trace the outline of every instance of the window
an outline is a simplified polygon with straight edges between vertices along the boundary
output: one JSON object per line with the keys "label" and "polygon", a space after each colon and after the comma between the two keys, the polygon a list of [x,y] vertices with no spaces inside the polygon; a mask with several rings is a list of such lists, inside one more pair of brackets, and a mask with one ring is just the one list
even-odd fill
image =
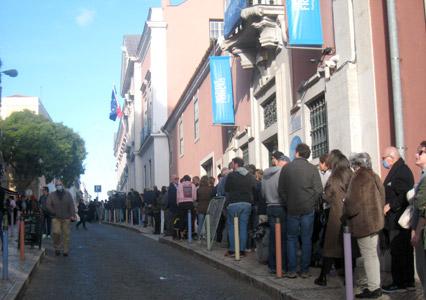
{"label": "window", "polygon": [[146,165],[144,165],[144,187],[146,188],[148,187],[148,183],[147,170]]}
{"label": "window", "polygon": [[325,98],[323,93],[322,95],[309,102],[307,105],[310,110],[311,135],[312,141],[312,158],[320,157],[323,153],[328,153],[328,133],[327,116],[327,112]]}
{"label": "window", "polygon": [[152,163],[150,159],[149,162],[149,179],[150,187],[152,187],[152,181],[153,183],[152,178]]}
{"label": "window", "polygon": [[221,36],[223,36],[223,20],[210,20],[209,23],[209,35],[210,39],[217,39]]}
{"label": "window", "polygon": [[179,154],[182,155],[184,154],[184,137],[183,126],[183,122],[181,118],[179,121],[178,129],[179,141]]}
{"label": "window", "polygon": [[213,159],[211,158],[206,161],[206,162],[202,164],[202,166],[205,171],[207,176],[213,176]]}
{"label": "window", "polygon": [[199,139],[199,104],[198,97],[195,97],[194,100],[194,139],[197,140]]}
{"label": "window", "polygon": [[242,154],[242,158],[244,161],[244,165],[248,165],[249,163],[249,155],[248,144],[246,145],[241,147]]}
{"label": "window", "polygon": [[267,100],[266,100],[264,104],[262,104],[263,109],[264,125],[264,129],[266,129],[277,122],[277,117],[276,100],[275,96],[274,96]]}

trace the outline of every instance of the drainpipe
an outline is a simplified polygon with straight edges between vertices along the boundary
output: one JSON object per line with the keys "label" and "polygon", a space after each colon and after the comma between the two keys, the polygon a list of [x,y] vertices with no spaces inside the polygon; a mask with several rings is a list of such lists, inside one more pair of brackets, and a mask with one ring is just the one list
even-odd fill
{"label": "drainpipe", "polygon": [[405,150],[406,150],[404,138],[404,130],[403,107],[403,101],[401,88],[400,69],[400,61],[398,40],[398,36],[396,15],[395,0],[387,0],[388,29],[389,35],[390,55],[392,84],[393,102],[394,120],[395,132],[396,146],[400,151],[401,157],[405,158]]}

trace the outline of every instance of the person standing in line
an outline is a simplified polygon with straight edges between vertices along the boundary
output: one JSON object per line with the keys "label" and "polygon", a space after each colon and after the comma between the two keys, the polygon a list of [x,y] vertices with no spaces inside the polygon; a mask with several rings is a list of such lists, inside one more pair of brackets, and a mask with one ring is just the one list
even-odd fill
{"label": "person standing in line", "polygon": [[51,236],[51,228],[52,218],[50,213],[47,207],[47,200],[49,193],[49,188],[45,185],[42,189],[42,194],[39,199],[40,208],[41,208],[43,214],[42,218],[43,238],[47,237],[48,238],[52,237]]}
{"label": "person standing in line", "polygon": [[425,235],[426,233],[425,229],[426,221],[426,141],[422,141],[417,149],[416,158],[416,164],[421,170],[421,177],[418,183],[415,187],[414,203],[415,211],[411,224],[412,234],[411,242],[415,250],[416,268],[423,290],[424,297],[426,297],[426,239]]}
{"label": "person standing in line", "polygon": [[76,214],[74,202],[72,197],[69,191],[65,190],[62,181],[58,179],[55,183],[56,191],[49,194],[47,201],[47,207],[49,211],[52,215],[52,222],[53,244],[55,251],[55,255],[59,256],[61,252],[61,245],[62,247],[63,256],[69,256],[70,221],[76,219]]}
{"label": "person standing in line", "polygon": [[194,212],[194,202],[196,199],[196,193],[197,187],[191,182],[191,178],[189,175],[186,175],[182,178],[182,182],[178,185],[177,192],[177,203],[179,211],[180,224],[179,233],[181,239],[183,239],[187,233],[188,229],[188,210],[192,211],[191,212],[192,224],[194,223],[193,220],[195,219]]}
{"label": "person standing in line", "polygon": [[323,190],[319,173],[317,168],[308,161],[311,151],[308,145],[302,143],[296,146],[295,155],[295,159],[284,168],[282,168],[279,180],[279,193],[282,200],[287,209],[287,241],[288,271],[286,275],[289,278],[297,278],[297,245],[300,236],[302,243],[302,254],[300,270],[300,276],[305,279],[310,277],[309,269],[311,262],[313,225],[314,221],[314,213],[317,206]]}
{"label": "person standing in line", "polygon": [[263,173],[263,177],[261,183],[261,193],[266,202],[267,208],[266,206],[267,217],[270,229],[269,238],[268,268],[270,273],[276,273],[275,228],[276,219],[278,219],[282,226],[281,231],[282,268],[285,273],[287,272],[287,254],[286,256],[287,248],[286,213],[284,205],[278,193],[278,186],[281,169],[290,162],[290,159],[281,152],[277,151],[272,154],[272,167],[265,169]]}
{"label": "person standing in line", "polygon": [[322,286],[327,286],[327,274],[330,272],[333,262],[337,265],[341,265],[341,261],[343,257],[343,249],[341,227],[341,218],[343,214],[343,203],[350,181],[352,177],[352,173],[348,159],[342,154],[337,154],[327,161],[330,165],[331,175],[327,181],[324,192],[324,200],[329,208],[328,222],[327,220],[323,251],[323,262],[320,275],[314,282],[316,284]]}
{"label": "person standing in line", "polygon": [[411,233],[409,229],[405,229],[398,225],[398,221],[408,204],[406,197],[407,192],[414,186],[414,177],[411,171],[400,156],[398,149],[394,147],[387,147],[383,153],[382,158],[383,167],[390,170],[383,183],[385,190],[386,197],[384,210],[385,218],[385,227],[384,232],[388,235],[390,242],[391,263],[392,283],[381,288],[386,293],[390,293],[402,291],[406,291],[406,289],[415,289],[414,272],[414,258],[413,249],[411,245]]}
{"label": "person standing in line", "polygon": [[347,222],[352,236],[356,238],[364,263],[364,268],[366,273],[368,288],[363,289],[361,293],[355,295],[356,298],[378,298],[382,295],[380,271],[380,264],[378,254],[379,233],[384,227],[384,216],[383,209],[385,205],[385,191],[379,176],[372,170],[371,159],[369,153],[356,153],[350,157],[351,166],[354,170],[354,174],[349,185],[344,204],[344,213],[342,219]]}
{"label": "person standing in line", "polygon": [[197,222],[198,226],[197,233],[198,238],[200,239],[204,221],[210,201],[214,195],[213,194],[213,186],[211,181],[208,176],[202,176],[200,180],[199,186],[197,190],[197,209],[196,207],[197,215]]}
{"label": "person standing in line", "polygon": [[230,248],[225,254],[225,256],[231,256],[235,254],[234,225],[234,217],[238,215],[239,231],[240,255],[244,257],[248,238],[248,226],[256,185],[255,177],[249,173],[249,172],[244,166],[244,159],[237,157],[232,159],[232,167],[233,171],[227,175],[225,184],[226,202],[229,203],[227,207],[227,218],[229,242]]}
{"label": "person standing in line", "polygon": [[168,189],[167,198],[167,212],[166,210],[167,235],[173,236],[174,234],[174,229],[173,222],[178,215],[177,196],[177,189],[179,182],[179,177],[176,175],[172,175]]}

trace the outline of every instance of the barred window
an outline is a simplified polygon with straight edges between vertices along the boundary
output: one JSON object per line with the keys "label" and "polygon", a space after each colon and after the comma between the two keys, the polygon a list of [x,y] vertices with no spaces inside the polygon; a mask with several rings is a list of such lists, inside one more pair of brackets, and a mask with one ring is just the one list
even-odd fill
{"label": "barred window", "polygon": [[244,162],[245,165],[248,165],[249,163],[249,154],[248,145],[246,145],[241,147],[242,153],[242,158]]}
{"label": "barred window", "polygon": [[316,158],[329,151],[328,138],[327,110],[324,94],[309,102],[307,105],[310,110],[311,135],[312,141],[312,158]]}
{"label": "barred window", "polygon": [[198,97],[195,97],[194,100],[194,139],[197,140],[199,139],[199,102]]}
{"label": "barred window", "polygon": [[277,122],[277,117],[276,100],[275,96],[266,101],[263,105],[262,103],[263,110],[264,124],[264,129],[266,129]]}
{"label": "barred window", "polygon": [[210,39],[217,39],[221,36],[223,36],[223,30],[224,26],[223,24],[223,20],[210,20],[209,23],[209,35]]}

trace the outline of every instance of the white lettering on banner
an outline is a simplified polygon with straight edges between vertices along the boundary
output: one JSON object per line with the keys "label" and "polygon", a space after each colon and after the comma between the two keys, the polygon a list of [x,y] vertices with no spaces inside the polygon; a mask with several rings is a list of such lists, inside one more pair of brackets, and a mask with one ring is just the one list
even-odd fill
{"label": "white lettering on banner", "polygon": [[293,4],[296,11],[307,11],[312,10],[314,5],[314,1],[312,1],[312,9],[310,6],[310,0],[295,0]]}
{"label": "white lettering on banner", "polygon": [[214,82],[215,89],[216,103],[218,103],[222,104],[227,103],[226,90],[226,81],[224,77],[217,79]]}

